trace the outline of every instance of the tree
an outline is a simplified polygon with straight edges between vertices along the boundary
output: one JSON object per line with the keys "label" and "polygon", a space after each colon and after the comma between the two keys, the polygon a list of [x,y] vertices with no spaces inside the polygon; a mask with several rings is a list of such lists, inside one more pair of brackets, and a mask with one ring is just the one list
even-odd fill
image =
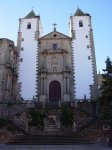
{"label": "tree", "polygon": [[73,118],[74,114],[72,108],[67,108],[65,107],[61,109],[61,114],[60,118],[61,124],[65,127],[72,127],[73,125]]}
{"label": "tree", "polygon": [[111,125],[112,127],[112,62],[108,56],[105,62],[106,64],[106,69],[103,69],[104,73],[102,76],[103,76],[103,82],[101,87],[100,90],[101,95],[100,96],[98,99],[99,109],[99,116],[101,120],[105,123],[107,123]]}
{"label": "tree", "polygon": [[34,109],[31,110],[27,113],[30,115],[31,121],[28,123],[31,125],[43,128],[44,124],[43,121],[44,115],[40,112]]}

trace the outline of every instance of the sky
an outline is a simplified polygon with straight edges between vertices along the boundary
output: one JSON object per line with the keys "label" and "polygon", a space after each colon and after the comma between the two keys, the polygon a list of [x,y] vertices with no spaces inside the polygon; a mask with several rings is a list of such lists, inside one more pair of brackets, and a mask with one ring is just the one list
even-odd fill
{"label": "sky", "polygon": [[92,24],[94,40],[96,57],[97,71],[101,73],[102,73],[102,69],[106,68],[105,67],[105,61],[108,55],[112,61],[112,8],[112,0],[4,0],[0,2],[0,38],[7,38],[14,41],[15,45],[17,44],[17,36],[19,24],[19,18],[23,18],[33,9],[36,15],[40,15],[43,28],[43,35],[48,34],[48,33],[53,31],[53,25],[54,21],[57,25],[57,31],[58,31],[69,36],[69,28],[68,23],[69,25],[69,19],[70,15],[72,15],[76,12],[77,8],[79,8],[85,13],[89,13],[92,17]]}

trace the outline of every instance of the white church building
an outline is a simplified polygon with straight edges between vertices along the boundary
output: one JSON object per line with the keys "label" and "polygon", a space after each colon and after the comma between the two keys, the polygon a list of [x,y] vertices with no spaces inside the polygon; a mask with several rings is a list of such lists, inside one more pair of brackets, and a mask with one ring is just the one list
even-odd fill
{"label": "white church building", "polygon": [[[46,77],[45,78],[45,82],[48,78],[49,80],[47,87],[48,89],[51,84],[50,82],[51,80],[55,91],[59,87],[55,87],[56,84],[59,84],[60,91],[57,92],[61,97],[60,101],[64,101],[68,99],[70,101],[74,101],[74,100],[78,101],[87,99],[88,100],[95,99],[97,96],[97,76],[96,65],[95,52],[93,34],[91,19],[90,15],[83,12],[78,8],[74,15],[70,16],[69,26],[70,34],[69,36],[64,35],[56,31],[56,28],[53,29],[55,30],[46,36],[51,39],[44,39],[45,42],[42,42],[41,29],[41,23],[40,16],[35,15],[34,11],[32,11],[25,17],[19,19],[18,43],[17,47],[19,52],[19,61],[18,70],[20,90],[20,96],[25,100],[31,100],[36,97],[38,100],[40,95],[43,93],[39,93],[40,89],[39,84],[41,87],[41,77]],[[48,61],[52,60],[52,58],[54,62],[50,64],[54,65],[54,71],[48,71],[49,66],[46,66],[46,73],[42,74],[39,70],[39,65],[44,59],[44,63],[49,65]],[[49,99],[49,95],[57,96],[56,91],[54,95],[52,94],[46,88],[46,94],[45,98]],[[44,47],[43,51],[45,51],[41,57],[40,50],[40,44],[39,42],[46,44],[41,47]],[[68,89],[69,93],[64,93],[65,84],[67,87],[69,83],[74,83],[69,85]],[[64,71],[64,66],[68,66],[69,71]],[[59,42],[59,41],[59,38],[63,40]],[[61,47],[57,47],[59,43]],[[62,70],[58,69],[59,66]],[[64,81],[67,80],[67,83]],[[66,38],[67,43],[65,41]],[[47,47],[49,44],[49,48]],[[38,53],[40,54],[38,57]],[[67,44],[69,43],[72,45]],[[60,61],[65,60],[67,61]],[[43,78],[42,83],[44,79]]]}

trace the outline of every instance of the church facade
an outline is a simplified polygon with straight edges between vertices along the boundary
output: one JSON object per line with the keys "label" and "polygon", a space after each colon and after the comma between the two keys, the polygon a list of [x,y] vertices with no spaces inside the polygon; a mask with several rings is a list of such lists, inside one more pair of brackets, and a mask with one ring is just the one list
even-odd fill
{"label": "church facade", "polygon": [[38,91],[38,95],[39,101],[46,102],[70,102],[72,99],[73,101],[73,93],[74,91],[73,86],[74,88],[73,79],[73,70],[72,49],[71,45],[72,43],[72,39],[69,37],[61,33],[56,31],[56,28],[54,28],[54,31],[44,36],[39,39],[39,48],[38,59],[39,63],[38,74]]}
{"label": "church facade", "polygon": [[83,12],[78,8],[76,12],[73,16],[70,16],[70,25],[69,23],[70,36],[65,35],[57,31],[54,23],[54,28],[52,32],[47,34],[48,35],[41,36],[41,23],[40,16],[35,15],[34,11],[31,11],[25,18],[21,18],[19,24],[18,41],[19,61],[18,70],[20,90],[20,96],[25,100],[30,100],[34,98],[38,101],[43,102],[67,102],[89,100],[97,98],[97,77],[96,64],[94,44],[93,33],[91,21],[91,16]]}

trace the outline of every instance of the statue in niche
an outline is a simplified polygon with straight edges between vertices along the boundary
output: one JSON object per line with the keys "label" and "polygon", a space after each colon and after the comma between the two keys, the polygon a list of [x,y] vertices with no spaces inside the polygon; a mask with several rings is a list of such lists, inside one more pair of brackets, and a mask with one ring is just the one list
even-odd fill
{"label": "statue in niche", "polygon": [[45,66],[42,66],[40,70],[42,71],[40,72],[46,72],[47,70]]}
{"label": "statue in niche", "polygon": [[53,118],[51,117],[49,118],[48,119],[48,124],[51,125],[55,125],[55,122]]}
{"label": "statue in niche", "polygon": [[69,65],[65,66],[65,70],[69,71],[67,70],[69,70],[69,66],[67,66]]}

